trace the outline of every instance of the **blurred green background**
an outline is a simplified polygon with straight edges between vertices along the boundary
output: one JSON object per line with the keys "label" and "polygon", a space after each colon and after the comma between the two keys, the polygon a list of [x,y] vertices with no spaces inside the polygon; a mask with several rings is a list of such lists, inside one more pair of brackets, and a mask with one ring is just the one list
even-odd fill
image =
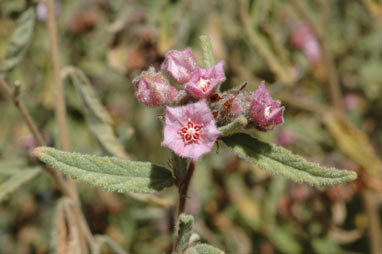
{"label": "blurred green background", "polygon": [[[223,144],[198,162],[189,197],[187,211],[196,217],[195,228],[203,240],[230,253],[244,254],[293,253],[382,253],[381,227],[369,227],[370,224],[381,225],[382,181],[382,2],[375,0],[299,0],[214,0],[208,1],[144,0],[140,1],[118,0],[56,0],[61,65],[79,67],[88,76],[99,97],[113,118],[115,133],[131,158],[166,165],[171,155],[169,149],[159,146],[162,139],[161,108],[147,108],[136,99],[132,79],[151,65],[158,69],[167,50],[192,48],[197,60],[201,64],[199,36],[206,33],[211,39],[216,59],[225,61],[226,80],[223,91],[248,81],[247,91],[255,90],[261,80],[265,80],[273,97],[281,100],[286,107],[284,125],[266,133],[252,132],[263,140],[279,144],[308,159],[326,165],[358,171],[360,178],[355,182],[321,190],[274,177],[237,157]],[[170,253],[176,194],[175,187],[158,195],[159,200],[138,199],[134,196],[104,192],[100,189],[80,184],[80,195],[86,217],[93,233],[108,235],[132,254]],[[35,4],[38,18],[30,46],[23,60],[8,77],[9,83],[20,82],[21,97],[50,145],[58,147],[56,120],[54,111],[53,78],[46,19],[46,7],[43,2],[20,0],[0,0],[0,60],[4,55],[17,19],[27,6]],[[0,204],[0,253],[49,253],[53,212],[60,194],[49,176],[42,174]],[[0,181],[6,180],[13,165],[36,165],[36,161],[29,154],[35,143],[28,129],[6,94],[0,91]],[[89,131],[80,101],[72,84],[65,80],[65,87],[71,151],[102,155],[99,144]]]}

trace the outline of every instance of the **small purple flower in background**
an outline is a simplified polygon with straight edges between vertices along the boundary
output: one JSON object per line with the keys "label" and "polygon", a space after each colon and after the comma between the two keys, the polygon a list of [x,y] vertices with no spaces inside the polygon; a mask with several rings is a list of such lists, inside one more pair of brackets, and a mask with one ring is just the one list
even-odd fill
{"label": "small purple flower in background", "polygon": [[260,85],[256,91],[253,96],[253,100],[250,111],[251,116],[255,122],[259,127],[267,128],[271,128],[275,125],[283,123],[283,113],[285,108],[280,106],[280,102],[272,99],[265,87],[264,80]]}
{"label": "small purple flower in background", "polygon": [[185,88],[193,97],[198,98],[206,98],[211,96],[215,91],[218,85],[219,85],[225,80],[225,76],[223,68],[224,61],[220,61],[219,63],[207,69],[200,68],[194,73],[189,81],[185,84]]}
{"label": "small purple flower in background", "polygon": [[172,50],[167,52],[165,59],[161,67],[161,69],[169,74],[173,79],[179,83],[183,84],[190,80],[192,75],[197,69],[197,65],[191,49],[186,49],[182,51]]}
{"label": "small purple flower in background", "polygon": [[160,106],[164,105],[171,104],[177,94],[177,90],[171,86],[165,76],[160,72],[155,72],[154,68],[150,67],[148,71],[142,72],[140,76],[136,77],[133,81],[134,84],[138,90],[136,94],[139,100],[144,104],[150,106]]}
{"label": "small purple flower in background", "polygon": [[181,156],[190,158],[197,160],[202,155],[210,151],[217,138],[221,133],[217,128],[212,114],[205,100],[204,99],[194,103],[179,107],[166,107],[166,118],[164,132],[164,140],[161,144],[168,147]]}
{"label": "small purple flower in background", "polygon": [[351,94],[346,94],[344,97],[343,104],[346,111],[350,112],[357,111],[361,111],[363,108],[362,98],[358,95],[354,93],[349,93]]}
{"label": "small purple flower in background", "polygon": [[292,41],[294,45],[302,50],[310,62],[314,63],[321,59],[321,48],[319,43],[316,37],[310,28],[307,24],[302,24],[300,25],[299,25],[295,33],[293,34]]}
{"label": "small purple flower in background", "polygon": [[296,142],[296,137],[294,132],[288,129],[283,129],[278,133],[277,140],[277,144],[282,146],[284,147],[288,147],[292,145]]}
{"label": "small purple flower in background", "polygon": [[[42,22],[46,22],[48,18],[48,12],[46,4],[47,3],[41,2],[37,4],[36,11],[36,15],[38,20]],[[60,1],[56,0],[52,3],[54,3],[54,11],[56,16],[58,15],[60,11],[61,5]]]}

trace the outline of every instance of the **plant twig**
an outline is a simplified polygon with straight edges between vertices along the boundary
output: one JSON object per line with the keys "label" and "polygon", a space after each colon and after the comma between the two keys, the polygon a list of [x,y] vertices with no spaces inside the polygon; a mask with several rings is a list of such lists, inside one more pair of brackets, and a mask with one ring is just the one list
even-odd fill
{"label": "plant twig", "polygon": [[362,192],[362,196],[368,220],[369,228],[369,232],[371,251],[372,254],[377,254],[382,253],[382,239],[381,222],[379,218],[378,209],[375,200],[375,196],[370,191],[366,190]]}
{"label": "plant twig", "polygon": [[60,140],[63,150],[68,151],[69,147],[67,129],[67,124],[65,114],[66,114],[65,109],[65,102],[62,81],[60,77],[60,67],[58,51],[58,45],[57,38],[56,25],[54,11],[53,0],[48,0],[46,1],[48,12],[48,23],[49,33],[51,45],[50,45],[52,60],[54,76],[55,91],[56,113],[60,135]]}
{"label": "plant twig", "polygon": [[[0,79],[0,86],[7,94],[12,100],[14,104],[20,113],[22,117],[26,123],[32,134],[36,140],[37,144],[41,146],[47,146],[41,135],[37,127],[29,113],[24,105],[20,100],[18,96],[3,79]],[[61,173],[54,169],[47,167],[42,167],[42,169],[51,175],[54,179],[58,185],[60,189],[64,195],[70,195],[70,191]]]}
{"label": "plant twig", "polygon": [[[69,151],[69,147],[68,136],[65,107],[65,101],[63,88],[62,81],[60,75],[60,69],[58,45],[55,16],[53,0],[48,0],[46,1],[48,13],[48,25],[50,41],[50,45],[54,77],[55,91],[56,114],[60,136],[60,140],[63,151]],[[71,189],[72,194],[71,196],[74,202],[74,212],[75,222],[80,230],[79,235],[79,239],[81,247],[81,253],[87,253],[87,246],[84,237],[84,232],[89,230],[81,226],[87,227],[87,223],[81,223],[81,214],[79,198],[78,197],[76,185],[73,179],[69,175],[67,179]]]}
{"label": "plant twig", "polygon": [[258,31],[253,28],[251,23],[251,19],[248,13],[248,8],[243,2],[243,0],[238,0],[240,7],[240,17],[242,21],[245,31],[252,45],[257,49],[257,53],[266,61],[270,68],[278,77],[283,83],[289,84],[293,82],[295,77],[292,73],[290,66],[283,66],[280,62],[278,58],[261,37]]}

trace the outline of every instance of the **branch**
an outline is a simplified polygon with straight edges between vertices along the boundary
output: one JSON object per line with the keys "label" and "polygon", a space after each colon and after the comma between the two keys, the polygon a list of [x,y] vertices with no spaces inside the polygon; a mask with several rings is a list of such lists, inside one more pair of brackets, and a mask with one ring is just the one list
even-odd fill
{"label": "branch", "polygon": [[370,239],[371,253],[374,254],[382,253],[382,240],[381,223],[378,212],[378,208],[376,202],[374,193],[371,192],[367,190],[366,190],[362,192],[362,196],[368,220],[369,228],[369,235]]}
{"label": "branch", "polygon": [[[48,0],[46,1],[48,13],[48,25],[50,41],[50,45],[54,77],[55,90],[56,114],[60,136],[60,141],[63,151],[69,151],[69,147],[67,127],[66,117],[65,102],[63,87],[62,82],[60,75],[60,69],[59,56],[57,34],[53,0]],[[72,178],[69,175],[67,178],[72,193],[71,197],[74,202],[74,221],[77,225],[80,231],[79,238],[80,243],[81,247],[81,253],[86,253],[88,252],[86,243],[84,237],[84,232],[91,231],[87,228],[88,224],[84,223],[83,222],[81,226],[81,217],[80,202],[78,197],[76,184]]]}
{"label": "branch", "polygon": [[[20,100],[17,93],[14,92],[6,82],[6,81],[0,78],[0,86],[12,100],[16,107],[19,111],[22,117],[23,118],[39,146],[46,146],[46,144],[38,130],[32,118],[24,105]],[[54,179],[58,185],[61,191],[66,195],[70,196],[70,191],[61,173],[54,169],[46,167],[42,167],[43,170],[52,175]]]}

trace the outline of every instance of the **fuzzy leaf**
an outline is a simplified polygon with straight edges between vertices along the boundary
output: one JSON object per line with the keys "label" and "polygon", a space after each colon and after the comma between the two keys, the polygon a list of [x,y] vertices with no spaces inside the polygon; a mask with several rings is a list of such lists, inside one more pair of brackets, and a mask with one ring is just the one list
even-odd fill
{"label": "fuzzy leaf", "polygon": [[103,106],[99,100],[97,95],[85,74],[80,70],[76,68],[72,67],[66,67],[63,72],[64,74],[69,76],[72,81],[81,100],[84,106],[84,112],[90,131],[94,135],[101,146],[107,154],[120,157],[125,158],[127,157],[122,146],[115,135],[113,130],[111,126],[112,124],[112,119],[107,111]]}
{"label": "fuzzy leaf", "polygon": [[214,53],[213,52],[211,43],[209,37],[205,35],[201,35],[203,36],[200,36],[202,51],[203,56],[204,68],[209,68],[216,64],[215,63]]}
{"label": "fuzzy leaf", "polygon": [[101,186],[105,189],[111,191],[142,193],[152,193],[173,185],[173,180],[171,172],[166,168],[155,165],[149,162],[141,162],[126,160],[114,157],[103,157],[79,154],[60,151],[56,149],[47,147],[39,147],[33,150],[33,154],[48,165],[67,174],[80,181],[97,186]]}
{"label": "fuzzy leaf", "polygon": [[0,202],[4,200],[11,194],[17,190],[23,185],[33,179],[41,172],[39,168],[31,168],[33,169],[22,170],[18,170],[10,176],[10,178],[0,184]]}
{"label": "fuzzy leaf", "polygon": [[181,253],[188,247],[189,243],[189,241],[193,232],[193,225],[194,219],[192,215],[181,214],[179,217],[178,225],[178,229],[176,247],[176,251],[180,253]]}
{"label": "fuzzy leaf", "polygon": [[342,184],[356,179],[357,175],[354,171],[344,170],[340,170],[333,168],[323,167],[315,163],[311,163],[300,157],[281,147],[260,141],[246,134],[243,133],[221,138],[227,145],[231,147],[236,154],[243,159],[245,159],[257,165],[258,167],[266,170],[273,174],[280,175],[299,183],[307,183],[316,186],[321,186]]}
{"label": "fuzzy leaf", "polygon": [[224,254],[224,252],[210,245],[206,244],[199,244],[189,249],[188,252],[185,253],[189,254]]}
{"label": "fuzzy leaf", "polygon": [[35,12],[32,7],[23,12],[17,22],[16,27],[12,34],[9,45],[6,51],[4,60],[0,64],[0,76],[4,75],[11,70],[20,62],[24,55],[27,49],[30,40],[32,36],[35,22]]}

